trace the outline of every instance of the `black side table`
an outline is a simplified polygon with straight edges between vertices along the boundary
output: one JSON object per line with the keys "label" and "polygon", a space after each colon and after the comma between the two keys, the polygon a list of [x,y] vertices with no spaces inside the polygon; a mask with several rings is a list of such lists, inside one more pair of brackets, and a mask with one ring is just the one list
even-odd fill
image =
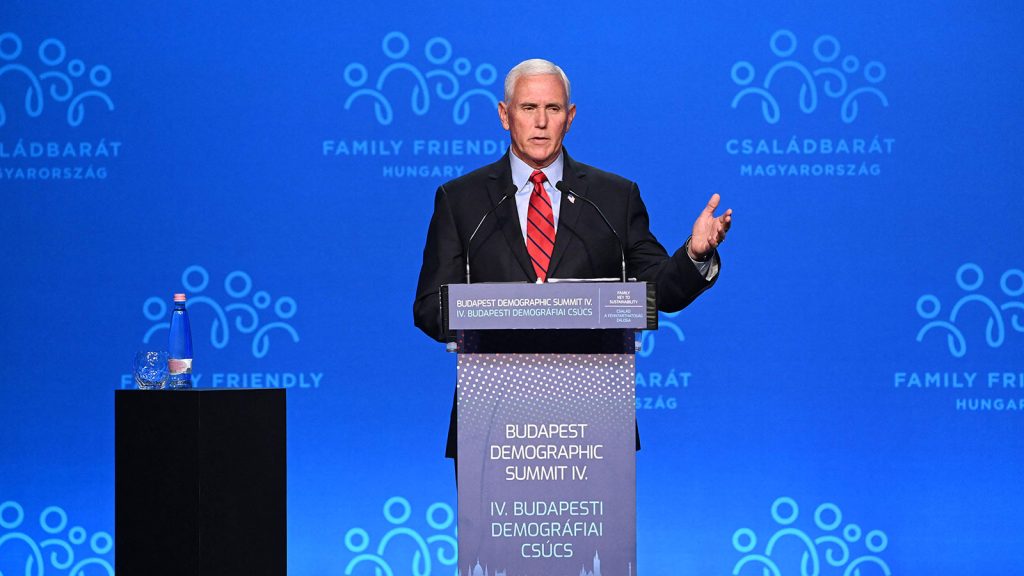
{"label": "black side table", "polygon": [[225,390],[197,389],[182,391],[115,390],[115,570],[118,576],[204,575],[217,576],[285,575],[287,571],[286,475],[286,406],[284,390]]}

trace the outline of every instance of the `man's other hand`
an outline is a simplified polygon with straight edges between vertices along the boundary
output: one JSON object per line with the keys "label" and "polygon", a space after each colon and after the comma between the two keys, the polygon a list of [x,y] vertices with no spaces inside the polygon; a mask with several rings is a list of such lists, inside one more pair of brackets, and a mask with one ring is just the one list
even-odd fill
{"label": "man's other hand", "polygon": [[692,234],[688,247],[688,254],[693,260],[700,261],[706,260],[724,240],[731,226],[732,216],[732,209],[727,209],[721,216],[715,217],[714,213],[720,202],[720,195],[715,193],[710,198],[705,208],[700,214],[693,225]]}

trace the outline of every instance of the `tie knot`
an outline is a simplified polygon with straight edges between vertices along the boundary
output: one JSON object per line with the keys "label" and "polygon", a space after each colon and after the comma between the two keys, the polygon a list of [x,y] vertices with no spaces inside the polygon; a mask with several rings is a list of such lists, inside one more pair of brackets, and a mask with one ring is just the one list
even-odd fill
{"label": "tie knot", "polygon": [[539,185],[544,183],[547,179],[545,174],[541,170],[536,170],[531,174],[530,179],[534,184]]}

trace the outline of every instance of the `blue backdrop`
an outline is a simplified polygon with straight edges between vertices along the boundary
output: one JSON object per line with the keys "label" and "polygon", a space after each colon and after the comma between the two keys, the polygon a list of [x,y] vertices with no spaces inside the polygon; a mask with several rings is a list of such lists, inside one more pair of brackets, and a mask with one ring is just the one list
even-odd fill
{"label": "blue backdrop", "polygon": [[411,305],[434,190],[440,183],[497,158],[508,144],[494,111],[505,72],[522,59],[539,56],[558,62],[571,77],[578,116],[565,144],[576,158],[639,181],[659,239],[675,249],[712,191],[736,212],[719,283],[684,313],[662,317],[662,330],[644,336],[637,380],[637,411],[645,448],[638,456],[638,568],[644,574],[997,574],[1022,572],[1024,393],[1024,252],[1020,238],[1024,165],[1024,10],[1015,2],[680,3],[642,7],[613,2],[567,2],[546,6],[313,2],[267,6],[229,0],[200,3],[93,3],[5,0],[0,7],[0,256],[3,308],[0,324],[0,570],[7,574],[100,574],[113,572],[113,389],[132,386],[128,366],[135,350],[163,345],[172,292],[189,292],[199,387],[289,386],[289,568],[292,575],[454,574],[454,486],[450,462],[441,457],[454,381],[454,358],[412,326]]}

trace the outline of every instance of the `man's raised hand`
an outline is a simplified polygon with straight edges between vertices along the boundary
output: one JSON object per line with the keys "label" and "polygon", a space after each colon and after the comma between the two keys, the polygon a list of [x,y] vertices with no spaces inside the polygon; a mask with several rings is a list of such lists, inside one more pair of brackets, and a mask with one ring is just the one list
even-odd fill
{"label": "man's raised hand", "polygon": [[706,206],[694,223],[688,249],[690,258],[698,261],[702,261],[709,257],[724,240],[731,226],[732,218],[732,209],[727,209],[721,216],[715,217],[714,213],[720,202],[720,195],[716,193],[711,196]]}

